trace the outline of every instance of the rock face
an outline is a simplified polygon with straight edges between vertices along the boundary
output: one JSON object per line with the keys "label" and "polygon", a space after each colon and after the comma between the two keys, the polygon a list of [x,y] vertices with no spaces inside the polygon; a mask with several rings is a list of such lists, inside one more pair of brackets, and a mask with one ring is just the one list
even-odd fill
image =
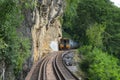
{"label": "rock face", "polygon": [[[16,80],[24,80],[24,78],[27,74],[27,73],[32,65],[32,63],[34,63],[38,61],[38,59],[39,59],[46,54],[49,54],[47,53],[53,50],[50,47],[51,40],[52,41],[58,41],[62,36],[61,25],[60,21],[60,17],[61,17],[63,13],[64,1],[62,0],[30,0],[33,1],[35,5],[33,10],[28,9],[24,9],[21,11],[24,15],[25,19],[20,27],[17,28],[17,32],[24,35],[20,36],[21,37],[23,36],[28,38],[30,39],[32,44],[31,51],[31,57],[27,60],[24,62],[23,67],[23,71],[20,72],[20,74]],[[14,80],[16,78],[13,73],[14,73],[12,65],[9,69],[8,69],[5,68],[3,63],[1,64],[0,65],[0,80],[1,80],[1,77],[4,76],[5,72],[4,73],[5,69],[6,69],[6,75],[5,80]]]}
{"label": "rock face", "polygon": [[40,58],[49,52],[53,50],[50,47],[50,42],[53,41],[58,41],[62,36],[61,26],[59,18],[60,18],[63,12],[63,5],[64,7],[63,2],[64,4],[63,0],[37,0],[39,1],[35,1],[37,2],[37,6],[35,8],[33,12],[33,13],[32,17],[33,15],[32,21],[33,19],[33,24],[31,28],[32,37],[33,45],[33,56],[32,54],[34,62],[38,61],[39,57]]}
{"label": "rock face", "polygon": [[63,10],[65,3],[64,5],[64,0],[33,0],[33,1],[35,5],[34,4],[34,9],[30,10],[32,9],[23,9],[22,12],[24,15],[25,19],[22,25],[16,30],[21,33],[22,33],[24,37],[26,37],[30,39],[32,44],[31,47],[31,54],[30,58],[25,61],[23,65],[23,69],[21,73],[20,72],[21,76],[17,79],[24,80],[25,77],[34,63],[36,62],[42,57],[52,51],[51,44],[53,42],[58,42],[61,37],[62,37],[62,33],[60,20],[62,16],[63,12]]}

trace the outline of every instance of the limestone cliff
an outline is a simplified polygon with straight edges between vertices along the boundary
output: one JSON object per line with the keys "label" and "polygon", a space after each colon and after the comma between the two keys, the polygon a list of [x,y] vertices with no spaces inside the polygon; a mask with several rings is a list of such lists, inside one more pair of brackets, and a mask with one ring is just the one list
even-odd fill
{"label": "limestone cliff", "polygon": [[64,0],[33,0],[34,5],[35,4],[33,9],[32,10],[30,9],[23,9],[22,12],[23,13],[25,18],[22,25],[16,30],[21,33],[22,33],[24,37],[28,37],[31,41],[32,45],[31,46],[31,54],[30,58],[25,61],[23,65],[23,70],[20,74],[22,75],[17,79],[24,80],[25,77],[29,71],[32,66],[32,64],[33,64],[38,61],[42,57],[52,51],[52,50],[50,46],[51,42],[54,41],[58,42],[59,40],[62,36],[62,30],[60,20],[62,17],[64,5]]}
{"label": "limestone cliff", "polygon": [[64,3],[63,0],[40,0],[36,1],[37,5],[34,10],[33,13],[33,18],[32,18],[34,23],[31,28],[32,37],[33,45],[33,58],[34,62],[39,61],[37,60],[46,54],[50,51],[52,51],[52,48],[51,50],[50,45],[51,41],[58,41],[60,37],[61,38],[62,37],[61,24],[59,18],[62,16]]}
{"label": "limestone cliff", "polygon": [[[25,61],[23,65],[23,70],[18,72],[18,75],[20,76],[14,76],[14,69],[13,65],[9,65],[11,66],[8,68],[5,67],[5,63],[3,62],[1,62],[0,67],[0,77],[1,79],[1,74],[5,79],[6,80],[14,80],[16,78],[17,78],[16,80],[25,80],[22,78],[24,78],[32,65],[32,63],[33,63],[37,62],[40,58],[52,50],[50,47],[50,45],[51,41],[55,41],[57,42],[62,36],[61,26],[60,19],[63,13],[64,1],[62,0],[17,0],[19,1],[15,0],[18,2],[15,4],[21,4],[17,6],[21,7],[20,8],[19,13],[24,15],[24,19],[23,23],[21,20],[21,24],[22,23],[20,27],[18,25],[17,28],[18,36],[23,38],[25,37],[29,38],[32,44],[30,50],[31,50],[31,54],[30,58]],[[34,3],[34,7],[32,9],[28,7],[27,9],[25,6],[25,5],[29,5],[28,1],[29,3],[33,2]],[[16,19],[17,21],[17,16]],[[7,6],[6,4],[5,6]],[[17,24],[16,22],[15,24]],[[9,1],[8,2],[9,4]]]}

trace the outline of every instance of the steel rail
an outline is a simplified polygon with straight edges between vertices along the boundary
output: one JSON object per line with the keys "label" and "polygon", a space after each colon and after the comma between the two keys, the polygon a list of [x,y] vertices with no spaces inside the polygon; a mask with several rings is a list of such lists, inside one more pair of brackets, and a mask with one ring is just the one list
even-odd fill
{"label": "steel rail", "polygon": [[[52,55],[50,54],[41,59],[34,67],[33,65],[33,69],[30,71],[30,75],[29,73],[27,77],[25,80],[47,80],[47,76],[50,76],[48,75],[47,74],[47,70],[46,72],[47,65],[51,57],[52,59],[53,57],[52,61],[53,75],[55,75],[56,79],[57,80],[80,80],[68,69],[63,61],[63,56],[65,55],[61,55],[64,53],[62,52],[55,52],[55,55],[53,53]],[[66,53],[68,52],[63,52]],[[54,57],[52,56],[54,55]]]}
{"label": "steel rail", "polygon": [[39,69],[39,73],[38,80],[47,80],[46,70],[47,64],[49,60],[50,57],[49,56],[45,58],[41,64],[41,65]]}
{"label": "steel rail", "polygon": [[52,66],[53,64],[53,70],[57,80],[64,80],[64,78],[62,74],[58,68],[57,64],[56,59],[57,56],[56,56],[53,61]]}
{"label": "steel rail", "polygon": [[80,80],[67,68],[64,64],[62,58],[62,54],[60,53],[61,54],[57,54],[57,55],[53,61],[53,67],[54,73],[56,76],[57,80]]}

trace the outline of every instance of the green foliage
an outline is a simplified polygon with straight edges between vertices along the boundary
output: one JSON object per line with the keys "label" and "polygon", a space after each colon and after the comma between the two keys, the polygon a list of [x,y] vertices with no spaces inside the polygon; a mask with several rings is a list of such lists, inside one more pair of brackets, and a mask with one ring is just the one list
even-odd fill
{"label": "green foliage", "polygon": [[7,43],[6,45],[5,43],[1,38],[0,41],[0,49],[5,49],[3,48],[7,47]]}
{"label": "green foliage", "polygon": [[[72,28],[73,28],[75,21],[76,16],[77,18],[77,11],[76,10],[78,5],[77,5],[79,2],[79,0],[66,0],[66,6],[63,18],[63,22],[62,27],[63,25],[63,37],[64,35],[65,34],[67,33],[64,33],[65,31],[66,32],[71,35],[72,34],[71,31],[72,33]],[[68,29],[69,29],[69,30],[68,31]],[[72,37],[71,36],[71,38],[72,38]]]}
{"label": "green foliage", "polygon": [[[80,67],[81,65],[82,70],[86,71],[88,74],[89,80],[119,80],[120,78],[119,71],[120,73],[120,66],[118,64],[118,59],[110,55],[107,54],[109,53],[105,53],[99,49],[95,48],[93,50],[89,51],[85,54],[84,60],[82,61]],[[85,46],[84,49],[85,51],[88,50]]]}
{"label": "green foliage", "polygon": [[120,34],[119,36],[120,32],[120,26],[119,28],[120,24],[119,22],[120,18],[119,15],[120,17],[119,12],[120,14],[120,9],[119,9],[115,7],[114,8],[113,7],[109,13],[109,17],[111,18],[107,21],[107,25],[108,25],[106,28],[106,32],[104,42],[104,46],[106,46],[106,50],[110,52],[109,53],[113,54],[120,58],[120,45],[119,47],[120,43]]}
{"label": "green foliage", "polygon": [[[71,2],[69,1],[71,0],[67,1],[68,5],[65,12],[63,19],[64,19],[63,26],[63,31],[69,34],[72,38],[78,40],[76,41],[80,41],[82,45],[86,45],[90,44],[91,45],[90,43],[95,44],[92,46],[98,46],[99,44],[100,48],[102,45],[102,49],[103,49],[108,52],[108,53],[113,54],[119,58],[120,58],[120,25],[119,20],[120,22],[120,8],[117,7],[113,5],[113,3],[108,0],[80,0],[77,2],[76,0]],[[91,31],[87,31],[93,29],[91,26],[95,26],[96,23],[98,23],[98,28],[99,26],[99,25],[104,26],[105,26],[105,30],[103,27],[104,33],[105,34],[102,34],[102,32],[99,33],[103,35],[105,35],[100,37],[101,36],[95,37],[97,32],[98,31],[95,31],[97,27],[97,25],[95,29],[94,28],[95,33]],[[93,39],[95,38],[95,40]]]}
{"label": "green foliage", "polygon": [[98,49],[94,49],[89,55],[89,59],[90,57],[92,62],[90,65],[89,72],[90,80],[119,80],[120,78],[119,71],[120,73],[120,66],[118,64],[118,59],[113,57],[114,56],[109,55],[106,53],[105,53]]}
{"label": "green foliage", "polygon": [[105,30],[105,26],[100,24],[96,24],[98,23],[95,24],[87,29],[86,32],[87,38],[88,36],[88,41],[89,45],[93,45],[91,46],[96,47],[102,48],[103,46],[103,33]]}
{"label": "green foliage", "polygon": [[92,51],[92,46],[81,46],[83,47],[79,48],[79,53],[82,55],[84,55],[84,59],[83,57],[82,62],[79,63],[79,65],[82,70],[83,71],[87,73],[88,73],[89,65],[90,65],[89,58],[87,58],[85,57],[89,54],[88,53]]}
{"label": "green foliage", "polygon": [[79,50],[79,52],[83,55],[84,55],[83,59],[80,65],[81,69],[86,72],[89,78],[89,80],[119,80],[120,78],[119,74],[120,72],[119,60],[115,57],[117,57],[120,59],[120,18],[120,8],[117,7],[113,5],[113,3],[108,0],[79,0],[78,2],[69,0],[67,0],[68,4],[67,5],[66,11],[63,18],[63,28],[65,32],[73,38],[79,41],[80,41],[82,47]]}
{"label": "green foliage", "polygon": [[64,32],[63,33],[63,37],[66,38],[71,38],[71,37],[68,33]]}
{"label": "green foliage", "polygon": [[88,45],[90,46],[87,45],[85,46],[83,46],[79,48],[79,52],[84,55],[85,55],[90,52],[92,51],[92,46]]}
{"label": "green foliage", "polygon": [[3,0],[5,1],[0,1],[0,61],[4,61],[6,65],[6,67],[10,67],[8,66],[11,65],[14,67],[16,75],[17,73],[22,67],[22,65],[24,61],[28,56],[29,54],[30,44],[29,40],[25,38],[19,37],[16,31],[16,28],[22,23],[23,19],[23,15],[21,13],[21,9],[19,5],[17,0]]}
{"label": "green foliage", "polygon": [[19,41],[17,49],[18,48],[17,52],[18,51],[17,53],[16,51],[17,55],[15,55],[15,59],[12,59],[12,64],[13,62],[15,69],[14,67],[15,73],[16,75],[22,68],[23,62],[29,57],[30,53],[29,49],[30,51],[30,43],[28,39],[24,38],[19,38],[18,37]]}
{"label": "green foliage", "polygon": [[77,5],[79,2],[79,0],[73,0],[75,1],[71,0],[66,0],[66,6],[64,15],[67,17],[67,20],[72,21],[75,16],[77,16],[77,11],[76,10],[78,5]]}
{"label": "green foliage", "polygon": [[[77,35],[81,38],[80,39],[83,43],[84,44],[89,44],[86,42],[90,42],[87,40],[89,40],[87,36],[86,38],[86,31],[89,27],[90,26],[97,22],[98,24],[102,24],[105,23],[106,25],[105,34],[103,42],[104,44],[103,48],[107,51],[112,54],[114,54],[119,57],[120,56],[119,54],[120,50],[120,46],[117,45],[120,45],[119,41],[120,37],[116,37],[114,36],[119,35],[120,31],[120,27],[117,27],[120,25],[119,21],[120,19],[119,15],[120,13],[120,9],[114,6],[113,5],[109,0],[105,1],[107,0],[81,0],[78,7],[77,12],[78,10],[78,24],[77,22],[79,29],[80,30],[76,30],[78,28],[72,29],[75,30],[77,32],[79,31],[81,33]],[[93,37],[95,35],[94,33]]]}
{"label": "green foliage", "polygon": [[20,0],[21,5],[22,9],[29,9],[33,10],[37,4],[37,2],[36,4],[34,0]]}

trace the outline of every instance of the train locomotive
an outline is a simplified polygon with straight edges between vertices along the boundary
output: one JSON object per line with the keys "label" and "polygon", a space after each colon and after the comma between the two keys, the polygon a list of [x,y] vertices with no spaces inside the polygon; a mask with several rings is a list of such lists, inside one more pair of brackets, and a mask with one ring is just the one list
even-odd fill
{"label": "train locomotive", "polygon": [[59,50],[64,50],[75,49],[79,47],[79,43],[70,39],[66,38],[61,38],[59,42]]}

